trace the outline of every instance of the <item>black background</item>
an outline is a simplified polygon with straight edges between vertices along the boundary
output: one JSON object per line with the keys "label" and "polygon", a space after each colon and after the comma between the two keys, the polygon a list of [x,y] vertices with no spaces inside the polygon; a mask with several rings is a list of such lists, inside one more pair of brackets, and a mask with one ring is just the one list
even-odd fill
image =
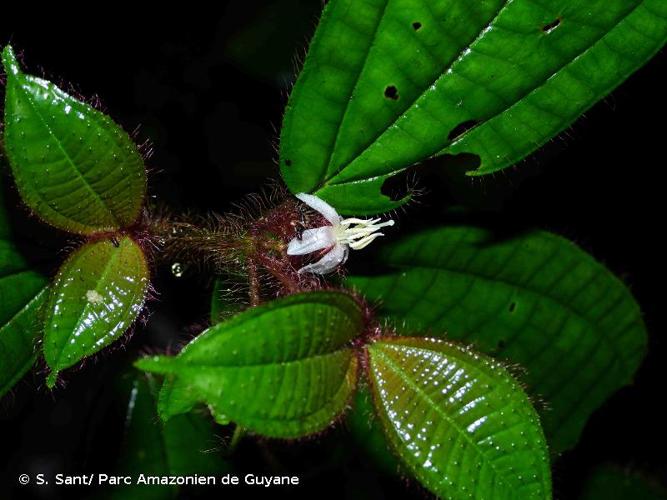
{"label": "black background", "polygon": [[[130,132],[140,125],[138,140],[150,140],[154,153],[150,160],[150,194],[176,210],[223,211],[235,200],[265,185],[268,177],[277,177],[275,144],[287,95],[295,74],[295,56],[302,56],[322,6],[317,0],[237,1],[218,2],[216,11],[192,9],[142,12],[133,9],[66,12],[62,9],[28,8],[0,16],[0,44],[10,41],[23,54],[28,70],[74,87],[84,96],[99,95],[105,109]],[[660,311],[664,304],[664,216],[665,72],[667,61],[663,52],[562,135],[513,170],[475,180],[456,175],[457,167],[433,160],[418,171],[418,184],[428,189],[399,221],[399,226],[440,224],[452,206],[467,205],[478,222],[517,229],[546,228],[573,239],[625,280],[640,302],[650,334],[650,352],[633,385],[618,392],[590,419],[578,447],[560,458],[554,465],[554,487],[557,498],[576,498],[592,468],[608,461],[667,481],[664,396],[665,320]],[[122,412],[116,409],[111,381],[147,345],[158,349],[188,337],[206,322],[210,281],[187,272],[179,281],[163,269],[154,281],[160,299],[150,304],[151,322],[123,345],[66,374],[67,387],[49,394],[39,371],[27,377],[0,405],[0,498],[71,498],[88,495],[82,490],[18,487],[18,473],[57,472],[76,473],[113,470],[122,434]],[[242,471],[270,471],[277,459],[283,470],[302,475],[304,485],[294,490],[258,491],[275,496],[313,495],[358,498],[383,498],[398,493],[420,497],[427,496],[417,485],[378,474],[340,427],[318,439],[299,444],[245,440],[239,449]],[[53,274],[65,254],[56,250],[68,239],[55,231],[42,229],[17,208],[18,232],[39,232],[43,247],[34,254],[45,272]],[[240,491],[226,490],[215,495],[234,497]],[[6,195],[18,205],[12,188]],[[364,264],[359,256],[351,269]]]}

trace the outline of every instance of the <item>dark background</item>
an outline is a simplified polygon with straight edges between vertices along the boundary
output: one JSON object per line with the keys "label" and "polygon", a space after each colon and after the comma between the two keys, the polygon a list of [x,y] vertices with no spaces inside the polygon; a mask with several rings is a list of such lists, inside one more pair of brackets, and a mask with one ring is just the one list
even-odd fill
{"label": "dark background", "polygon": [[[285,102],[295,75],[295,55],[302,56],[322,6],[318,0],[234,1],[217,2],[218,10],[136,10],[67,12],[35,6],[0,16],[0,45],[10,41],[23,54],[28,70],[75,88],[84,96],[98,95],[105,109],[129,131],[139,127],[138,141],[149,140],[154,153],[150,160],[150,193],[177,211],[225,211],[233,201],[265,185],[268,177],[277,178],[275,145]],[[513,170],[480,179],[468,179],[457,173],[458,167],[435,160],[418,171],[418,185],[428,188],[418,204],[412,205],[403,220],[429,224],[440,223],[453,206],[466,206],[476,221],[519,229],[546,228],[573,239],[626,281],[642,307],[650,334],[650,352],[633,385],[620,391],[591,418],[576,450],[566,453],[553,465],[556,498],[577,498],[592,469],[605,462],[644,473],[663,483],[667,480],[664,387],[665,340],[664,291],[664,214],[665,74],[667,60],[663,52],[562,135]],[[26,377],[0,405],[0,498],[75,498],[89,491],[18,487],[18,473],[63,472],[71,474],[114,470],[122,434],[122,413],[112,381],[145,346],[162,348],[187,338],[206,322],[211,281],[187,272],[178,280],[163,269],[154,280],[159,299],[150,304],[150,322],[121,347],[110,349],[80,369],[66,372],[67,387],[49,394],[38,371]],[[428,496],[417,485],[378,473],[340,427],[319,438],[301,444],[245,440],[238,451],[242,472],[287,471],[303,476],[299,489],[254,491],[264,495],[381,498],[395,495]],[[66,240],[62,234],[38,227],[19,207],[14,215],[21,223],[17,231],[40,235],[41,247],[33,252],[45,272],[53,274],[64,254],[58,250]],[[223,490],[215,495],[234,497],[240,490]],[[15,193],[9,188],[7,195],[17,205]],[[361,253],[351,267],[363,265]]]}

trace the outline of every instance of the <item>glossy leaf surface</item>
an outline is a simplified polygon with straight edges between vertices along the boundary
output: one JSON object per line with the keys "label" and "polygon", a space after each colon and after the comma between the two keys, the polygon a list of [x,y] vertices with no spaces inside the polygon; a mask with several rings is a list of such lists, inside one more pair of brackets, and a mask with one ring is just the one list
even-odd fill
{"label": "glossy leaf surface", "polygon": [[428,488],[439,496],[450,499],[487,498],[496,500],[509,499],[551,499],[551,492],[549,456],[538,417],[529,400],[515,380],[494,360],[438,339],[416,338],[389,338],[369,345],[370,369],[375,405],[390,442],[414,475]]}
{"label": "glossy leaf surface", "polygon": [[48,386],[54,386],[59,371],[72,366],[85,357],[92,355],[120,338],[136,318],[143,306],[149,279],[147,264],[142,249],[130,237],[122,237],[116,244],[109,240],[101,240],[86,244],[72,254],[61,267],[54,281],[45,313],[44,334],[44,357],[52,371],[47,381]]}
{"label": "glossy leaf surface", "polygon": [[[220,439],[215,435],[212,421],[201,414],[193,413],[179,416],[165,423],[159,421],[156,414],[157,392],[156,382],[149,376],[140,375],[133,380],[127,392],[127,406],[125,428],[125,437],[119,467],[121,473],[136,477],[140,474],[158,476],[213,475],[228,471],[231,466],[222,456],[219,447]],[[133,499],[159,499],[174,498],[178,490],[173,486],[152,486],[135,485],[115,489],[113,498],[126,500]]]}
{"label": "glossy leaf surface", "polygon": [[114,230],[133,224],[139,215],[145,194],[146,182],[144,165],[136,147],[127,134],[107,116],[64,92],[49,81],[23,74],[10,47],[5,47],[2,57],[7,77],[5,101],[5,116],[4,145],[18,189],[25,203],[46,222],[66,231],[84,234]]}
{"label": "glossy leaf surface", "polygon": [[4,201],[2,195],[2,186],[0,182],[0,398],[32,367],[36,358],[35,343],[42,329],[37,313],[44,300],[46,280],[42,275],[32,270],[12,241],[12,236],[4,208]]}
{"label": "glossy leaf surface", "polygon": [[466,0],[335,0],[328,3],[309,49],[305,64],[291,95],[282,128],[280,160],[281,173],[292,192],[312,192],[337,208],[340,213],[371,214],[389,210],[397,205],[379,191],[387,178],[413,164],[438,154],[471,154],[480,157],[480,167],[471,174],[490,173],[516,163],[571,124],[585,110],[609,92],[664,45],[667,34],[667,4],[662,0],[634,0],[537,2],[529,0],[486,0],[472,4]]}
{"label": "glossy leaf surface", "polygon": [[349,281],[370,299],[380,301],[382,313],[395,319],[397,324],[405,323],[406,333],[425,330],[444,338],[472,343],[476,349],[520,365],[526,370],[525,379],[529,391],[545,401],[549,409],[543,413],[543,423],[552,450],[558,452],[573,446],[590,414],[617,389],[630,382],[643,357],[647,339],[639,308],[624,285],[591,257],[569,241],[548,233],[535,232],[500,241],[484,230],[472,227],[450,227],[416,234],[387,247],[380,259],[397,271],[374,277],[354,277]]}
{"label": "glossy leaf surface", "polygon": [[[249,430],[271,437],[298,437],[320,431],[332,423],[345,409],[356,386],[358,358],[350,347],[351,340],[361,333],[363,324],[361,311],[357,303],[348,295],[336,292],[312,292],[287,297],[244,312],[225,322],[212,326],[189,344],[175,357],[158,356],[144,358],[136,364],[141,369],[173,376],[181,391],[188,385],[187,394],[194,394],[210,407],[217,420],[228,419]],[[179,409],[160,412],[173,414],[185,410],[191,402],[187,398],[176,398],[176,406],[185,402]]]}

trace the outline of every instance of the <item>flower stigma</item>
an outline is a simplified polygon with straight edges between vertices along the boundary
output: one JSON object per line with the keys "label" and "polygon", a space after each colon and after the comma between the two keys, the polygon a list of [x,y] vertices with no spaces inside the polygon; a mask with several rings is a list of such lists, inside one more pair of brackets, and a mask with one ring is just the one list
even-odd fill
{"label": "flower stigma", "polygon": [[383,227],[394,226],[394,221],[390,219],[382,223],[380,218],[371,219],[349,218],[343,219],[332,206],[316,196],[304,193],[294,195],[300,200],[321,214],[330,224],[321,227],[305,230],[300,237],[293,238],[288,245],[287,254],[293,256],[325,251],[320,260],[299,269],[299,273],[327,274],[333,271],[347,260],[350,248],[360,250],[364,248],[377,238],[385,234],[378,231]]}

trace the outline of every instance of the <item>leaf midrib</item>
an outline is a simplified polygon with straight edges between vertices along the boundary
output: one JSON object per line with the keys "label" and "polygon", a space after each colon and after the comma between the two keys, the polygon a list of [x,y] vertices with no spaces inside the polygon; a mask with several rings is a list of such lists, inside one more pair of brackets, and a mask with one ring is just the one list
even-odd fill
{"label": "leaf midrib", "polygon": [[333,396],[322,406],[308,413],[303,414],[296,418],[281,418],[275,417],[271,418],[251,417],[256,421],[268,422],[301,421],[305,420],[322,411],[334,401],[336,401],[344,390],[350,375],[351,369],[355,369],[358,367],[356,358],[352,355],[347,362],[348,366],[342,378],[341,376],[341,382]]}
{"label": "leaf midrib", "polygon": [[[465,57],[466,51],[478,40],[484,35],[486,29],[494,23],[502,13],[514,0],[505,0],[502,5],[498,8],[492,19],[488,22],[484,28],[479,31],[471,41],[467,42],[444,68],[442,72],[413,99],[394,119],[391,124],[379,132],[360,152],[355,155],[353,159],[341,166],[330,176],[325,178],[321,184],[317,189],[319,190],[328,185],[334,185],[343,184],[356,181],[356,179],[339,183],[331,182],[341,172],[361,156],[388,130],[396,124],[396,122],[410,110],[422,96],[460,60]],[[363,72],[368,57],[375,42],[376,31],[365,58],[353,90],[358,86],[358,79]],[[383,15],[390,0],[387,0],[383,11]],[[349,99],[346,106],[345,115],[349,107]],[[337,138],[340,132],[340,124],[337,133]],[[333,156],[334,149],[329,157]]]}
{"label": "leaf midrib", "polygon": [[[342,346],[341,348],[329,352],[317,354],[306,357],[284,361],[259,363],[252,363],[235,365],[235,364],[216,365],[208,363],[195,362],[191,362],[184,358],[175,357],[176,365],[181,364],[185,365],[187,369],[211,369],[222,370],[227,369],[256,368],[267,368],[281,366],[286,366],[332,356],[342,353],[350,352],[353,350],[348,346]],[[177,370],[170,373],[178,375]]]}
{"label": "leaf midrib", "polygon": [[[467,432],[464,432],[460,425],[441,409],[439,405],[434,402],[417,384],[413,382],[389,356],[380,349],[375,349],[376,355],[382,359],[387,367],[391,370],[408,386],[418,394],[422,396],[436,412],[456,430],[471,447],[490,467],[494,471],[494,475],[499,481],[503,485],[502,479],[505,475],[498,471],[494,462],[489,460],[483,451],[476,442],[471,439]],[[424,348],[415,347],[416,349],[425,350]],[[471,367],[467,362],[466,364],[470,369]],[[488,374],[482,372],[487,376]]]}
{"label": "leaf midrib", "polygon": [[[74,327],[66,338],[66,341],[60,350],[56,359],[54,370],[59,370],[61,359],[67,345],[69,345],[74,334],[79,328],[85,316],[85,312],[91,307],[91,303],[87,299]],[[95,291],[99,293],[100,284],[106,279],[112,262],[115,262],[116,260],[122,252],[122,248],[114,248],[111,250],[116,250],[107,261],[99,278],[95,287]],[[91,250],[95,250],[92,247]]]}
{"label": "leaf midrib", "polygon": [[29,300],[15,313],[2,325],[0,327],[0,335],[2,331],[18,318],[18,316],[22,313],[37,300],[47,287],[44,287],[38,292]]}
{"label": "leaf midrib", "polygon": [[[433,85],[441,78],[458,63],[466,58],[466,51],[476,43],[484,33],[498,18],[502,13],[514,0],[506,0],[492,21],[480,31],[473,41],[461,50],[455,60],[448,65],[441,74],[414,99],[406,109],[402,112],[386,127],[377,134],[365,147],[348,162],[340,167],[334,174],[323,180],[316,190],[320,190],[327,186],[338,186],[360,182],[366,180],[362,174],[346,180],[335,182],[336,177],[343,171],[357,160],[376,144],[378,140],[402,118],[429,89]],[[643,0],[625,15],[620,17],[617,22],[589,44],[587,48],[570,59],[556,69],[541,82],[525,92],[510,105],[505,107],[487,118],[475,128],[480,127],[511,109],[519,103],[524,101],[529,95],[544,87],[549,80],[573,63],[589,51],[622,23],[640,7],[643,6]],[[464,134],[444,147],[438,149],[433,155],[437,155],[442,151],[455,145],[464,140],[468,134]],[[406,165],[379,175],[391,175],[403,170],[410,165]]]}
{"label": "leaf midrib", "polygon": [[[339,142],[342,126],[346,118],[349,111],[351,101],[359,84],[360,78],[363,73],[376,40],[377,34],[380,26],[383,20],[390,0],[385,0],[381,12],[378,17],[377,23],[374,28],[370,43],[355,78],[354,84],[350,87],[350,91],[347,96],[345,107],[344,111],[338,123],[334,140],[333,145],[328,155],[327,161],[324,164],[324,171],[322,177],[326,179]],[[337,169],[329,178],[334,177],[341,169]]]}
{"label": "leaf midrib", "polygon": [[538,298],[545,299],[564,309],[590,326],[593,331],[597,333],[599,338],[603,338],[625,370],[629,369],[627,362],[621,353],[606,335],[602,335],[599,326],[590,319],[567,303],[563,302],[557,297],[547,292],[542,292],[529,288],[525,285],[517,283],[513,283],[504,279],[491,277],[476,271],[454,269],[441,266],[439,267],[430,267],[426,265],[413,265],[399,264],[394,266],[399,270],[406,270],[417,269],[428,272],[438,271],[439,272],[449,272],[463,276],[469,276],[486,282],[492,284],[498,284],[510,288],[514,288]]}
{"label": "leaf midrib", "polygon": [[[93,195],[98,205],[105,211],[106,211],[112,222],[116,227],[120,227],[121,225],[116,217],[97,191],[91,186],[87,180],[79,170],[74,162],[68,153],[64,148],[61,142],[51,129],[27,91],[24,89],[22,84],[17,82],[16,88],[18,87],[29,104],[31,108],[59,149],[73,170],[83,183]],[[39,190],[34,190],[50,208],[60,216],[75,224],[94,230],[97,228],[74,220],[57,211],[50,205],[48,201],[39,194]],[[17,79],[30,81],[30,77],[20,74],[15,76]]]}
{"label": "leaf midrib", "polygon": [[[33,352],[26,362],[16,371],[16,373],[7,383],[0,387],[0,396],[6,393],[9,389],[15,385],[18,380],[29,368],[35,361],[37,357],[37,353]],[[0,336],[2,336],[4,331],[23,313],[27,311],[33,304],[41,299],[47,287],[44,287],[17,312],[7,321],[4,325],[0,326]]]}

